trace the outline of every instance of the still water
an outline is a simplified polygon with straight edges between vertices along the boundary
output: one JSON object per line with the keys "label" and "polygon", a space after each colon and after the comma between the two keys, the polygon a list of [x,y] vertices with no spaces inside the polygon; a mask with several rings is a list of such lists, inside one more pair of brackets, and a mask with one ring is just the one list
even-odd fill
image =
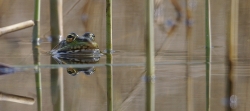
{"label": "still water", "polygon": [[[76,62],[61,64],[50,64],[50,60],[55,61],[48,52],[50,51],[50,42],[42,42],[38,48],[39,49],[40,65],[33,65],[32,43],[25,41],[5,41],[1,43],[1,63],[7,64],[12,67],[16,67],[16,72],[12,74],[8,74],[0,76],[1,92],[35,98],[35,105],[28,105],[2,101],[0,105],[2,109],[14,110],[18,107],[28,111],[29,110],[37,110],[37,99],[35,75],[35,71],[40,68],[41,72],[41,81],[42,85],[41,89],[42,95],[42,110],[52,110],[56,103],[60,103],[59,96],[60,92],[58,87],[63,87],[64,107],[64,111],[75,111],[79,110],[96,111],[105,111],[107,108],[107,83],[106,54],[103,55],[98,59],[85,58],[85,61],[80,64]],[[205,77],[205,64],[204,60],[200,60],[192,61],[187,63],[185,52],[179,51],[167,51],[159,54],[156,58],[156,79],[155,83],[156,107],[157,111],[166,109],[173,110],[185,110],[190,103],[194,110],[205,110],[206,100],[205,94],[206,90]],[[144,50],[138,50],[132,51],[116,49],[113,54],[113,91],[114,109],[119,111],[134,110],[145,110],[145,66],[145,61]],[[227,90],[227,77],[228,69],[226,64],[220,61],[212,63],[211,88],[211,108],[225,110],[229,98],[226,98]],[[248,78],[247,72],[249,72],[245,65],[237,67],[237,83],[235,87],[237,88],[237,105],[243,107],[247,103]],[[58,68],[63,70],[63,84],[59,84],[58,79],[53,78],[56,74],[50,74],[51,69],[57,70]],[[70,68],[77,69],[82,72],[75,76],[73,76],[67,73]],[[91,74],[86,74],[86,71],[91,71],[95,71]],[[24,49],[26,53],[21,53]],[[201,59],[205,57],[197,57]]]}

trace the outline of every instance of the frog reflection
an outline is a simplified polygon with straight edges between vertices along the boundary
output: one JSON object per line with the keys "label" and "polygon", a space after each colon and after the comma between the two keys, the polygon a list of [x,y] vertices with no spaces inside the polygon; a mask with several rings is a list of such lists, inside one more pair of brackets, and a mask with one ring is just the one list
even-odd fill
{"label": "frog reflection", "polygon": [[98,47],[98,45],[95,41],[95,35],[92,33],[91,33],[88,32],[81,36],[81,37],[76,34],[77,33],[71,33],[67,35],[66,40],[62,40],[57,46],[50,51],[51,54],[54,55],[70,55],[87,54],[96,53],[100,53],[100,51]]}
{"label": "frog reflection", "polygon": [[[81,56],[83,57],[79,57],[75,58],[77,57],[67,56],[51,56],[60,64],[93,64],[98,62],[100,58],[101,57],[87,57]],[[86,66],[88,67],[79,68],[75,68],[71,67],[67,68],[67,73],[73,76],[74,76],[80,73],[81,72],[85,73],[86,75],[90,75],[94,73],[96,69],[95,68],[94,66]]]}

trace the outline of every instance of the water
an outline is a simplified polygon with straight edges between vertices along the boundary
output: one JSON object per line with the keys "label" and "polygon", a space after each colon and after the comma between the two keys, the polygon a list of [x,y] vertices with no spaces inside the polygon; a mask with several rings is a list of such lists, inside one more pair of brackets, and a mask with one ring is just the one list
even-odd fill
{"label": "water", "polygon": [[[145,61],[143,51],[137,50],[133,52],[118,50],[114,54],[114,109],[121,110],[130,110],[137,109],[144,110],[145,94],[145,80],[144,76],[145,72],[144,65]],[[95,73],[89,76],[81,73],[76,76],[72,76],[66,73],[66,69],[64,69],[64,84],[65,110],[106,110],[107,99],[106,94],[107,93],[106,86],[106,79],[105,56],[102,56],[98,64],[88,64],[84,66],[95,66],[96,70]],[[180,110],[186,108],[186,83],[185,68],[186,66],[185,57],[181,51],[179,55],[170,51],[172,53],[164,53],[166,54],[170,54],[170,56],[159,56],[156,68],[156,108],[170,108],[173,110]],[[7,52],[1,55],[1,61],[19,69],[24,70],[11,75],[1,76],[1,86],[4,92],[13,93],[25,96],[36,98],[34,74],[34,69],[39,68],[33,65],[31,58],[33,57],[31,49],[31,43],[27,43],[13,42],[12,44],[19,44],[18,49],[14,48],[10,50],[17,53],[8,52],[8,50],[2,49]],[[61,67],[65,68],[69,67],[83,67],[80,65],[50,65],[49,61],[51,57],[47,53],[46,47],[49,43],[41,43],[41,53],[40,57],[42,61],[40,66],[42,75],[42,89],[43,97],[42,106],[44,110],[52,110],[53,106],[51,102],[52,98],[51,93],[57,94],[57,92],[51,92],[51,87],[50,79],[50,68],[55,69]],[[201,73],[194,74],[194,79],[202,85],[200,90],[197,91],[201,92],[199,101],[203,101],[203,106],[205,101],[204,94],[205,86],[204,77],[204,62],[194,62],[195,71],[196,70]],[[18,106],[25,109],[27,106],[27,110],[32,110],[36,109],[36,104],[32,107],[18,104],[5,102],[1,107],[11,110],[13,104],[18,107]],[[18,53],[19,49],[29,53]],[[9,47],[9,44],[2,44],[2,47]],[[179,104],[178,106],[174,106],[171,104]],[[177,100],[183,101],[181,103]]]}
{"label": "water", "polygon": [[[40,58],[40,65],[38,66],[33,64],[32,44],[28,42],[5,42],[7,41],[1,43],[1,51],[2,51],[0,59],[2,62],[20,70],[12,74],[0,76],[1,91],[8,93],[12,93],[29,97],[36,98],[35,74],[34,69],[41,68],[42,84],[42,106],[43,110],[52,110],[53,106],[52,101],[52,95],[57,95],[59,92],[51,92],[51,88],[56,87],[51,84],[51,81],[50,69],[54,69],[63,68],[64,94],[64,107],[66,111],[71,110],[95,110],[103,111],[107,109],[106,68],[106,55],[102,55],[100,59],[97,63],[82,64],[50,64],[51,56],[46,52],[49,52],[49,43],[44,42],[39,46]],[[201,106],[205,106],[205,87],[205,63],[203,57],[197,57],[198,59],[187,63],[186,58],[185,51],[175,51],[167,50],[161,52],[156,58],[156,80],[155,84],[156,104],[156,110],[168,109],[173,110],[181,110],[186,109],[188,104],[187,97],[191,97],[191,102],[189,104],[193,105],[195,110],[205,110],[205,107],[199,107]],[[138,50],[130,51],[117,49],[113,54],[113,77],[114,87],[113,91],[114,107],[115,110],[145,110],[145,61],[144,50]],[[227,66],[224,62],[216,61],[212,64],[211,104],[211,108],[220,109],[225,109],[228,98],[224,95],[226,95]],[[247,95],[245,87],[248,87],[247,72],[246,66],[238,66],[237,87],[239,93],[237,101],[243,102],[248,100],[239,99]],[[68,67],[74,68],[93,67],[97,70],[91,75],[87,75],[82,72],[75,76],[71,76],[66,71]],[[10,106],[14,105],[29,110],[36,110],[36,104],[31,106],[8,102],[1,102],[1,108],[15,110]],[[11,44],[16,44],[18,48],[14,48]],[[189,68],[189,72],[187,74],[187,67]],[[23,49],[26,53],[21,53]],[[9,46],[9,50],[5,49]],[[191,89],[191,93],[187,92]],[[241,90],[245,91],[242,94]]]}

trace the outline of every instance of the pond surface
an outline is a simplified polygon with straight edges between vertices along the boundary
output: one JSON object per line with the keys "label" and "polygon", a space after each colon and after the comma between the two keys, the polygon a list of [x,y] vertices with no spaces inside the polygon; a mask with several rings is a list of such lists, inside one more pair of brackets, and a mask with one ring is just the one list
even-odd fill
{"label": "pond surface", "polygon": [[[42,85],[41,89],[42,95],[42,110],[51,110],[56,106],[52,103],[60,103],[59,96],[61,92],[59,91],[58,86],[63,87],[64,109],[66,111],[72,110],[105,111],[107,108],[107,78],[106,55],[102,55],[97,63],[77,64],[57,64],[48,52],[50,51],[50,42],[43,42],[37,48],[39,51],[40,65],[33,65],[33,58],[32,43],[25,41],[1,41],[1,55],[0,59],[1,63],[7,64],[18,69],[15,73],[0,76],[0,84],[2,84],[0,88],[2,92],[35,98],[37,97],[36,88],[35,72],[39,69],[41,70],[41,81]],[[156,79],[155,84],[156,106],[156,110],[162,110],[166,108],[173,110],[183,110],[187,108],[187,105],[192,105],[195,110],[205,110],[206,100],[205,94],[206,88],[205,64],[204,60],[199,60],[188,62],[186,61],[187,57],[185,52],[177,51],[167,51],[159,54],[156,58]],[[138,50],[132,51],[116,49],[112,55],[113,57],[113,95],[114,103],[113,105],[115,110],[132,110],[136,109],[145,110],[145,86],[146,82],[145,77],[145,61],[144,50]],[[211,107],[217,109],[223,109],[227,108],[226,104],[228,100],[226,97],[227,81],[228,77],[226,76],[228,72],[227,63],[216,61],[212,63],[211,88]],[[237,91],[239,93],[237,101],[246,102],[248,101],[242,98],[247,96],[247,88],[249,82],[247,78],[248,66],[243,65],[237,68]],[[37,104],[36,105],[37,99],[33,106],[9,102],[1,102],[1,108],[13,110],[16,108],[11,105],[23,108],[25,110],[36,110]],[[85,74],[82,70],[78,75],[74,76],[67,73],[67,68],[90,68],[95,69],[94,73],[90,75]],[[56,73],[50,73],[51,69],[58,70],[58,68],[64,71],[58,76],[63,76],[63,84],[61,84]],[[50,61],[54,61],[55,64],[50,64]],[[196,57],[200,59],[205,57]]]}

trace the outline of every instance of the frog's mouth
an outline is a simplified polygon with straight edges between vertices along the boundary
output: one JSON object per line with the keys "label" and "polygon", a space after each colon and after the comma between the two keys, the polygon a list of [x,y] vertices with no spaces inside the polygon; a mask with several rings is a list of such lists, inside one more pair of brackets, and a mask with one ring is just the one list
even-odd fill
{"label": "frog's mouth", "polygon": [[60,51],[52,51],[52,53],[50,54],[55,55],[90,55],[97,54],[101,54],[100,50],[98,49],[81,49],[79,50],[75,49],[77,50],[72,49],[74,50]]}

